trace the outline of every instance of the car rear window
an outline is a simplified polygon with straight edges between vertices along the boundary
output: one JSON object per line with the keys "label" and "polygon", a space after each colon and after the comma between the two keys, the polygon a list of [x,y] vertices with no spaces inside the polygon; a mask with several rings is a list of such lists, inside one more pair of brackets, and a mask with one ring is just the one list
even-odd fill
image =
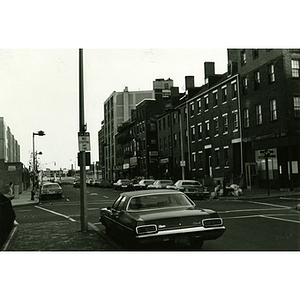
{"label": "car rear window", "polygon": [[61,187],[57,184],[50,184],[48,185],[44,185],[43,188],[48,189],[57,189]]}
{"label": "car rear window", "polygon": [[136,197],[131,198],[129,202],[128,209],[129,210],[155,209],[160,208],[176,207],[181,206],[192,206],[191,202],[182,194],[161,194],[157,195],[148,195]]}

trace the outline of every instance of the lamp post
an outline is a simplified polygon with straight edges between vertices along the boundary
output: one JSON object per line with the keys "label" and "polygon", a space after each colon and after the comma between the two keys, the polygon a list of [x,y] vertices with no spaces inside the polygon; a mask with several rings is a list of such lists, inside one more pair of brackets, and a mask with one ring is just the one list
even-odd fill
{"label": "lamp post", "polygon": [[42,136],[46,135],[45,134],[44,131],[41,130],[37,132],[38,133],[33,132],[33,157],[32,170],[33,174],[32,185],[31,200],[34,200],[35,191],[36,185],[35,187],[36,175],[36,158],[37,154],[35,152],[35,144],[34,139],[35,135]]}

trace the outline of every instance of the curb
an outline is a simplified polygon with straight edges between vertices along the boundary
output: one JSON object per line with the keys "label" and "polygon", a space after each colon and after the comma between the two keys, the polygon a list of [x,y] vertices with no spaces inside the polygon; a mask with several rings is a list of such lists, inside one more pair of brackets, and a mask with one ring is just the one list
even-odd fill
{"label": "curb", "polygon": [[14,235],[17,230],[18,224],[15,220],[14,222],[14,226],[11,231],[6,241],[3,246],[0,250],[2,251],[6,251],[9,246],[9,245],[11,241],[14,236]]}
{"label": "curb", "polygon": [[88,227],[89,225],[92,229],[96,231],[98,235],[99,235],[112,245],[114,247],[118,250],[123,250],[123,248],[122,248],[116,243],[105,234],[104,235],[103,231],[93,224],[89,222],[88,223]]}

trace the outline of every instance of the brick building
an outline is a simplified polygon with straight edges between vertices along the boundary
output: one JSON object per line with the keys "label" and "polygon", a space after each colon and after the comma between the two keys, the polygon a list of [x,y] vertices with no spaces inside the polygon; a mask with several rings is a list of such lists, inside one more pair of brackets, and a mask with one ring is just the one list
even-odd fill
{"label": "brick building", "polygon": [[300,186],[299,170],[300,152],[300,49],[228,49],[228,58],[229,66],[233,67],[239,73],[241,85],[241,106],[243,137],[243,145],[245,168],[246,187],[257,186],[265,187],[267,184],[266,161],[262,153],[267,149],[272,151],[272,157],[268,157],[269,183],[272,188],[292,188]]}

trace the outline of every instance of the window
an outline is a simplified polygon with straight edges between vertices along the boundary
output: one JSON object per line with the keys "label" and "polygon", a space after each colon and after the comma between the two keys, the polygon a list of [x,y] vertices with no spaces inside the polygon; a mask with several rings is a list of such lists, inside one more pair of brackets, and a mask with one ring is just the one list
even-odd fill
{"label": "window", "polygon": [[232,98],[233,99],[237,98],[237,85],[236,81],[235,81],[231,83]]}
{"label": "window", "polygon": [[163,148],[163,141],[161,137],[159,140],[160,146],[160,150],[164,149]]}
{"label": "window", "polygon": [[175,124],[177,119],[177,113],[175,112],[174,111],[172,115],[173,119],[173,124]]}
{"label": "window", "polygon": [[191,142],[195,142],[195,138],[196,134],[195,125],[194,125],[192,126],[191,127]]}
{"label": "window", "polygon": [[208,110],[209,101],[208,96],[205,96],[204,98],[205,106],[205,110]]}
{"label": "window", "polygon": [[167,139],[168,138],[164,137],[164,148],[167,149]]}
{"label": "window", "polygon": [[226,102],[227,100],[227,87],[222,87],[222,103]]}
{"label": "window", "polygon": [[191,117],[194,117],[194,113],[195,109],[194,107],[194,103],[191,103],[190,106],[190,113]]}
{"label": "window", "polygon": [[203,152],[202,151],[198,151],[198,163],[199,169],[203,169]]}
{"label": "window", "polygon": [[229,146],[224,146],[223,152],[224,154],[224,166],[227,167],[229,166]]}
{"label": "window", "polygon": [[214,133],[216,137],[219,133],[219,122],[218,117],[214,117]]}
{"label": "window", "polygon": [[213,94],[213,106],[217,106],[218,104],[218,91],[214,91]]}
{"label": "window", "polygon": [[227,113],[225,114],[223,114],[223,134],[227,134],[228,132],[228,117]]}
{"label": "window", "polygon": [[186,119],[188,115],[187,108],[185,105],[184,110],[184,118]]}
{"label": "window", "polygon": [[249,114],[249,109],[247,108],[245,109],[244,110],[244,128],[249,128],[250,123]]}
{"label": "window", "polygon": [[294,117],[296,118],[300,118],[300,96],[294,96]]}
{"label": "window", "polygon": [[274,64],[270,64],[268,67],[268,77],[269,83],[271,83],[275,82],[275,71]]}
{"label": "window", "polygon": [[198,140],[202,140],[202,123],[198,123]]}
{"label": "window", "polygon": [[174,133],[174,147],[176,147],[178,139],[177,134],[178,133]]}
{"label": "window", "polygon": [[166,129],[166,118],[163,118],[163,129]]}
{"label": "window", "polygon": [[271,121],[276,121],[277,119],[277,113],[276,104],[276,100],[274,99],[270,101],[270,113]]}
{"label": "window", "polygon": [[236,110],[232,111],[233,121],[233,131],[239,130],[238,129],[238,112],[239,111]]}
{"label": "window", "polygon": [[247,63],[246,56],[246,52],[247,51],[243,50],[241,52],[241,65],[245,65]]}
{"label": "window", "polygon": [[188,143],[188,131],[186,128],[185,133],[185,143]]}
{"label": "window", "polygon": [[300,76],[300,60],[291,60],[292,72],[292,77],[295,78],[299,78]]}
{"label": "window", "polygon": [[242,88],[243,94],[247,94],[248,90],[248,79],[247,77],[243,77],[242,80]]}
{"label": "window", "polygon": [[192,152],[192,169],[195,170],[196,168],[196,152]]}
{"label": "window", "polygon": [[253,49],[252,52],[253,59],[255,59],[259,57],[259,50],[257,49]]}
{"label": "window", "polygon": [[159,132],[161,129],[161,120],[159,120],[158,124],[159,122],[158,126]]}
{"label": "window", "polygon": [[259,71],[255,71],[254,74],[254,90],[258,90],[260,87],[260,73]]}
{"label": "window", "polygon": [[206,138],[209,138],[209,133],[210,129],[209,120],[205,121],[205,134]]}
{"label": "window", "polygon": [[197,114],[201,114],[201,100],[200,97],[197,101]]}
{"label": "window", "polygon": [[218,168],[220,167],[220,152],[219,148],[216,148],[215,151],[215,167]]}
{"label": "window", "polygon": [[256,105],[256,125],[261,125],[262,123],[262,110],[261,105]]}

